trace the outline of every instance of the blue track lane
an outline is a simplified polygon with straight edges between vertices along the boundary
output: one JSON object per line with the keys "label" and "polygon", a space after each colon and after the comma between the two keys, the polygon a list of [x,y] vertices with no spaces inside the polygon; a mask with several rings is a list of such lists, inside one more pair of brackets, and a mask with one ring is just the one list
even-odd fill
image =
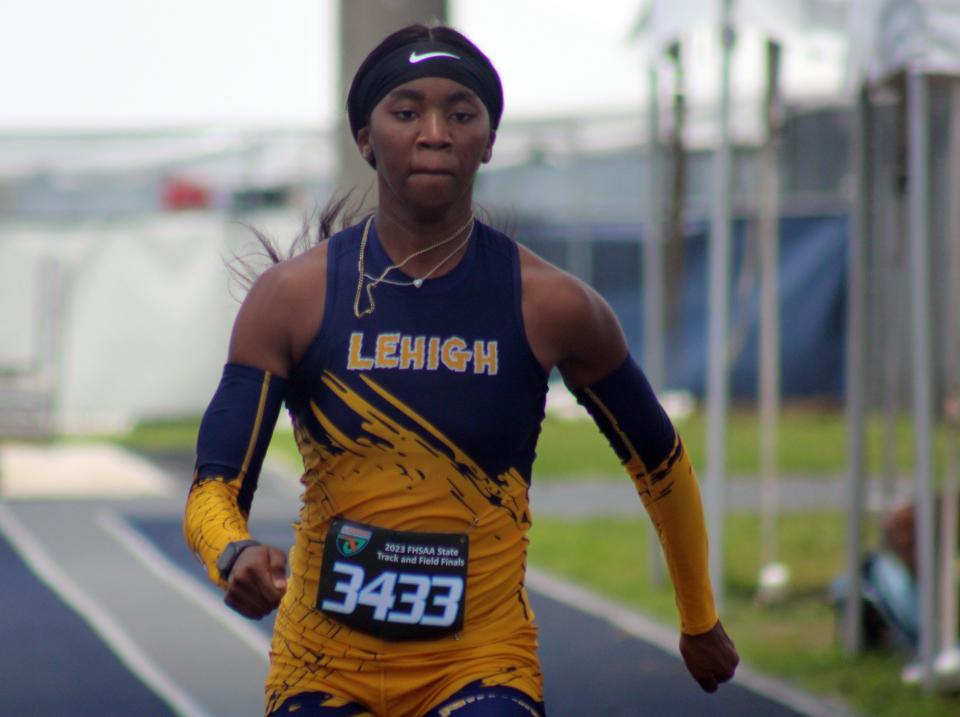
{"label": "blue track lane", "polygon": [[63,717],[106,717],[134,715],[138,717],[168,717],[173,714],[170,708],[125,667],[84,620],[65,604],[33,574],[1,533],[0,535],[0,714],[12,717],[52,716]]}

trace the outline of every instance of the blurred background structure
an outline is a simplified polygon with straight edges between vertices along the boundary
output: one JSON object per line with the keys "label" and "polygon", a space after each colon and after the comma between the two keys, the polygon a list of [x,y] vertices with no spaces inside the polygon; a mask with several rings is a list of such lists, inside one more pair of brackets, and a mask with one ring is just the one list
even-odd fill
{"label": "blurred background structure", "polygon": [[[960,11],[957,2],[881,2],[857,0],[851,4],[851,73],[859,90],[854,151],[855,219],[849,242],[847,395],[850,463],[848,512],[850,520],[848,568],[851,589],[847,596],[845,643],[850,653],[859,648],[859,560],[862,542],[863,487],[866,470],[862,447],[869,397],[865,390],[870,342],[866,324],[873,300],[866,266],[875,256],[902,279],[893,287],[884,285],[884,293],[898,297],[878,311],[886,336],[881,354],[887,380],[884,410],[888,425],[894,421],[900,397],[898,367],[909,366],[909,404],[913,418],[914,548],[910,557],[916,577],[917,667],[912,676],[930,693],[946,682],[956,683],[960,667],[957,636],[957,422],[954,408],[960,377],[957,359],[958,299],[960,295],[960,220],[956,207],[960,192]],[[888,103],[891,93],[898,109],[891,142],[881,142],[875,115],[879,94]],[[941,479],[935,477],[934,426],[944,421],[948,426]],[[947,119],[941,124],[936,123],[937,104]],[[939,515],[935,509],[936,484],[940,484]]]}
{"label": "blurred background structure", "polygon": [[[243,223],[252,223],[283,242],[339,188],[371,184],[346,142],[339,110],[353,66],[408,2],[368,2],[317,18],[334,27],[315,31],[317,45],[340,32],[344,54],[337,77],[340,88],[321,99],[328,118],[315,124],[196,120],[162,123],[111,117],[104,121],[57,119],[57,110],[31,124],[23,106],[0,118],[0,257],[5,315],[0,342],[6,400],[0,418],[4,430],[94,431],[121,426],[143,418],[181,415],[202,409],[205,390],[219,370],[239,287],[231,295],[223,260],[253,247]],[[513,79],[517,73],[496,52],[511,27],[515,46],[533,42],[519,10],[481,8],[471,2],[426,3],[425,16],[446,17],[477,39],[499,64],[507,90],[507,111],[493,161],[478,178],[477,203],[496,221],[513,227],[521,242],[594,284],[617,309],[636,352],[643,352],[642,249],[653,184],[659,184],[673,222],[667,248],[666,351],[671,355],[663,386],[705,391],[707,242],[712,191],[712,148],[717,129],[717,104],[706,72],[689,69],[690,87],[681,86],[680,63],[663,61],[661,128],[674,150],[664,160],[659,183],[648,172],[650,126],[647,75],[640,49],[647,40],[635,29],[646,3],[621,2],[617,32],[594,39],[621,50],[613,62],[598,55],[589,71],[612,75],[612,106],[562,107],[541,114],[510,111],[524,100]],[[802,84],[804,52],[814,68],[843,63],[842,47],[835,38],[820,36],[800,47],[800,61],[785,62],[799,94],[785,97],[779,174],[782,235],[781,310],[792,330],[784,337],[783,390],[788,397],[840,400],[842,390],[844,251],[848,220],[849,146],[853,106],[842,91],[843,68],[835,66],[829,82]],[[735,398],[749,400],[756,392],[757,175],[764,132],[761,80],[737,93],[732,124],[733,250],[738,279],[733,311],[732,391]],[[574,32],[537,45],[561,58],[578,38],[593,39],[578,10],[542,15],[542,3],[533,2],[526,15]],[[712,29],[705,25],[682,42],[697,69],[715,57]],[[738,38],[739,68],[752,63],[763,46],[763,34],[748,26]],[[666,101],[671,93],[687,99],[682,121]],[[141,367],[137,374],[116,372],[117,365]],[[679,193],[664,192],[671,178]]]}
{"label": "blurred background structure", "polygon": [[[491,164],[482,169],[475,192],[481,211],[527,246],[594,285],[613,306],[658,389],[684,389],[707,403],[711,416],[707,477],[712,530],[723,530],[723,424],[730,404],[762,405],[766,563],[776,560],[776,417],[782,403],[847,406],[849,442],[847,650],[860,650],[864,416],[874,412],[884,419],[884,483],[891,506],[899,467],[893,440],[899,415],[914,416],[921,675],[932,690],[935,658],[956,642],[955,508],[960,240],[960,90],[960,4],[954,0],[610,0],[601,12],[585,3],[459,0],[299,1],[268,10],[257,3],[209,2],[201,10],[179,0],[146,23],[119,1],[97,0],[81,10],[53,0],[0,7],[0,138],[0,437],[114,431],[144,420],[197,415],[202,411],[220,372],[242,288],[231,280],[226,264],[255,250],[249,224],[284,243],[337,191],[368,188],[373,175],[359,160],[343,124],[346,87],[362,57],[383,35],[413,19],[446,19],[487,50],[505,80],[506,110]],[[949,425],[940,539],[935,540],[932,422]],[[41,51],[34,37],[55,33]]]}

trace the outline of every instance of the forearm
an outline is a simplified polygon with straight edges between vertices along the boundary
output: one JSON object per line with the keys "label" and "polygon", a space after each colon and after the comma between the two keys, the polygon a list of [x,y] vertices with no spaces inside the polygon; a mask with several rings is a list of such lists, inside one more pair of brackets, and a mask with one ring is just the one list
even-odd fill
{"label": "forearm", "polygon": [[185,509],[184,534],[188,546],[204,565],[211,581],[224,586],[216,565],[217,559],[229,543],[249,538],[247,521],[262,464],[281,405],[286,382],[261,369],[230,363],[225,368],[220,384],[202,420],[198,437],[196,469]]}
{"label": "forearm", "polygon": [[577,398],[587,409],[616,452],[635,483],[639,494],[655,526],[666,557],[674,587],[683,632],[692,636],[712,629],[717,620],[707,562],[707,539],[699,490],[695,476],[682,442],[638,366],[628,357],[616,371],[593,385],[574,391]]}
{"label": "forearm", "polygon": [[652,471],[648,471],[639,459],[628,462],[626,467],[636,486],[639,495],[654,525],[665,555],[672,581],[683,632],[690,635],[705,633],[714,627],[718,619],[708,569],[708,545],[700,493],[697,480],[682,441],[677,437],[674,449],[666,459]]}
{"label": "forearm", "polygon": [[222,476],[195,482],[189,494],[184,515],[184,536],[188,546],[205,567],[208,577],[216,584],[226,587],[216,566],[217,559],[229,543],[249,538],[247,516],[238,507],[239,483],[228,483]]}

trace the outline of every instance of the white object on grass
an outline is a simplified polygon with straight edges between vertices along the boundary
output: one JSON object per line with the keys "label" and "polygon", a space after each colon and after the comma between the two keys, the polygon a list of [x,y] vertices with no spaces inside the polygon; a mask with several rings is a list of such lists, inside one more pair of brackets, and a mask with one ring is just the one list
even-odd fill
{"label": "white object on grass", "polygon": [[763,566],[759,574],[758,581],[757,601],[763,604],[768,604],[781,601],[786,595],[791,576],[789,567],[785,564],[780,562],[770,562]]}

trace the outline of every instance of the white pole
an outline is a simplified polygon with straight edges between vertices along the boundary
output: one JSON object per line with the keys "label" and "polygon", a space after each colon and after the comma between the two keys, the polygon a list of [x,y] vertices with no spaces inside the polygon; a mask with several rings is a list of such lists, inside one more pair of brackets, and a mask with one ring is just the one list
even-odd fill
{"label": "white pole", "polygon": [[860,652],[862,646],[861,565],[863,553],[863,537],[862,533],[865,471],[864,444],[864,416],[865,392],[866,238],[871,232],[872,181],[871,144],[873,124],[869,89],[864,85],[860,91],[853,147],[853,163],[857,180],[853,214],[854,220],[848,249],[846,366],[845,376],[848,470],[846,503],[847,521],[846,560],[848,590],[844,607],[843,642],[845,653],[852,656]]}
{"label": "white pole", "polygon": [[882,238],[883,248],[879,280],[886,287],[881,300],[882,370],[883,412],[882,435],[882,489],[884,498],[882,515],[888,516],[895,506],[898,475],[897,422],[900,412],[902,381],[902,363],[905,359],[906,347],[904,313],[906,298],[905,284],[906,216],[905,188],[901,179],[906,174],[904,139],[906,124],[904,102],[900,100],[897,105],[890,177],[883,177],[891,182],[884,187],[884,215],[878,232]]}
{"label": "white pole", "polygon": [[[587,208],[584,195],[576,181],[567,181],[568,203],[568,225],[572,228],[566,239],[565,261],[567,269],[588,284],[593,285],[593,241],[587,224]],[[565,127],[567,149],[570,163],[575,166],[580,160],[580,123],[575,119],[570,119]]]}
{"label": "white pole", "polygon": [[907,76],[908,112],[908,173],[910,300],[913,396],[915,419],[916,542],[918,553],[918,587],[920,622],[920,645],[919,650],[925,691],[932,692],[935,686],[933,667],[936,637],[934,534],[934,510],[932,464],[932,393],[929,263],[930,234],[929,223],[929,88],[927,76],[911,70]]}
{"label": "white pole", "polygon": [[714,162],[713,191],[709,255],[709,281],[707,391],[708,413],[707,442],[706,512],[708,517],[709,565],[718,610],[722,610],[724,599],[724,541],[726,456],[725,451],[729,385],[727,348],[731,249],[732,180],[730,134],[730,66],[735,34],[731,24],[732,0],[722,0],[722,47],[720,80],[721,86],[717,146]]}
{"label": "white pole", "polygon": [[773,42],[767,42],[767,83],[765,111],[766,140],[762,149],[759,175],[760,213],[759,217],[761,266],[760,333],[760,420],[762,524],[761,537],[761,565],[765,567],[771,564],[777,557],[778,472],[777,465],[777,434],[780,404],[780,365],[779,247],[779,195],[778,146],[780,122],[779,82],[780,46]]}
{"label": "white pole", "polygon": [[941,510],[940,553],[940,650],[949,652],[957,645],[957,572],[955,566],[958,529],[958,445],[958,414],[960,408],[960,318],[957,313],[960,308],[960,80],[954,79],[950,86],[948,198],[948,273],[947,300],[944,316],[944,340],[946,345],[947,399],[944,412],[947,426]]}
{"label": "white pole", "polygon": [[651,96],[649,110],[649,125],[648,166],[649,188],[647,203],[648,214],[646,240],[643,244],[644,295],[644,363],[645,372],[655,392],[662,390],[664,385],[663,308],[663,286],[662,155],[660,140],[658,89],[658,68],[654,65],[650,71]]}
{"label": "white pole", "polygon": [[[664,342],[663,309],[664,299],[663,270],[662,171],[662,155],[660,137],[659,108],[659,75],[656,60],[651,65],[649,73],[650,83],[648,161],[649,190],[647,200],[648,214],[646,240],[642,243],[643,253],[644,359],[644,369],[654,391],[659,394],[664,386]],[[660,544],[652,525],[648,523],[649,550],[648,555],[650,585],[658,588],[664,584],[664,570]]]}

